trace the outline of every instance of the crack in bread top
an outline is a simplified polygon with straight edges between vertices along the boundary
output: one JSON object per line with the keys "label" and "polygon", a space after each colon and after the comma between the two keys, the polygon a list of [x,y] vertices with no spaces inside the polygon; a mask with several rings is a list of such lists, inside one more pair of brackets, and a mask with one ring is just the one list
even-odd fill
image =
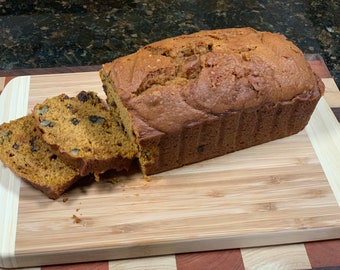
{"label": "crack in bread top", "polygon": [[258,107],[264,104],[290,100],[302,93],[306,93],[314,90],[317,84],[314,74],[308,64],[304,59],[303,53],[292,43],[286,40],[282,35],[264,32],[258,32],[250,28],[229,29],[208,31],[203,31],[193,34],[167,39],[147,45],[135,53],[115,60],[111,63],[105,64],[103,68],[109,76],[123,102],[133,116],[141,119],[151,127],[163,132],[173,131],[193,122],[214,118],[224,112]]}

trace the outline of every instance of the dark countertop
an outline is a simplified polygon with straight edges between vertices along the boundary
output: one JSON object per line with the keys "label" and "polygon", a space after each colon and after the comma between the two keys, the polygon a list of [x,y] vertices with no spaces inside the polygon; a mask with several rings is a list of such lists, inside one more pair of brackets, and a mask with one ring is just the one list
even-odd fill
{"label": "dark countertop", "polygon": [[115,58],[135,51],[145,44],[168,37],[194,32],[203,29],[208,29],[249,26],[262,31],[280,32],[297,45],[306,54],[320,54],[338,85],[340,85],[340,2],[336,0],[320,1],[311,0],[307,1],[297,0],[275,1],[263,0],[259,1],[251,0],[238,1],[234,0],[219,1],[199,0],[163,1],[159,0],[151,1],[144,0],[126,1],[111,0],[107,1],[81,1],[77,0],[65,1],[30,1],[30,3],[19,3],[19,1],[0,0],[0,72],[15,69],[21,69],[99,65]]}

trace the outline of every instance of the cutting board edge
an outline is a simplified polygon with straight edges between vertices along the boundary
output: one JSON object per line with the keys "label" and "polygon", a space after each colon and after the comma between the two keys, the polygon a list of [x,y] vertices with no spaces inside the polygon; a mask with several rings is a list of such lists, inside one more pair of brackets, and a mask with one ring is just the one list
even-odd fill
{"label": "cutting board edge", "polygon": [[292,244],[315,241],[336,239],[340,238],[340,226],[338,227],[301,229],[267,233],[258,233],[250,235],[239,235],[216,238],[209,238],[188,240],[177,243],[174,241],[154,243],[144,245],[119,247],[100,247],[93,249],[71,250],[66,250],[54,252],[26,254],[27,253],[17,254],[13,257],[5,258],[0,257],[0,262],[8,262],[0,265],[0,267],[10,268],[21,267],[34,267],[44,265],[55,265],[61,263],[61,256],[63,264],[109,260],[127,259],[167,255],[172,255],[184,253],[199,252],[219,250],[250,248],[277,245]]}

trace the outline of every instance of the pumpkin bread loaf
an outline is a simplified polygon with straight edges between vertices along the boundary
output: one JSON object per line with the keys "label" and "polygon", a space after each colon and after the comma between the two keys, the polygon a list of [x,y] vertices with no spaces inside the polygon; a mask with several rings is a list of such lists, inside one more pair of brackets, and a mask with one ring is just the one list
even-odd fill
{"label": "pumpkin bread loaf", "polygon": [[50,151],[49,147],[40,137],[37,129],[35,119],[29,115],[7,123],[3,123],[0,127],[0,160],[17,175],[47,195],[50,199],[56,199],[70,187],[75,182],[80,178],[79,173],[73,168],[67,165],[54,154]]}
{"label": "pumpkin bread loaf", "polygon": [[39,130],[43,139],[51,148],[54,153],[68,164],[79,170],[80,175],[84,176],[93,173],[97,175],[110,169],[121,170],[128,169],[133,159],[135,158],[137,150],[115,120],[111,112],[103,101],[93,92],[88,92],[82,91],[75,97],[70,97],[64,94],[47,99],[42,103],[35,106],[33,112]]}
{"label": "pumpkin bread loaf", "polygon": [[121,126],[139,149],[139,161],[144,174],[153,174],[210,158],[294,134],[302,130],[307,124],[314,109],[324,90],[324,86],[312,71],[300,49],[279,34],[260,32],[250,28],[237,28],[233,29],[209,30],[167,39],[147,45],[131,55],[121,57],[103,65],[100,74],[107,97],[108,104],[114,109]]}

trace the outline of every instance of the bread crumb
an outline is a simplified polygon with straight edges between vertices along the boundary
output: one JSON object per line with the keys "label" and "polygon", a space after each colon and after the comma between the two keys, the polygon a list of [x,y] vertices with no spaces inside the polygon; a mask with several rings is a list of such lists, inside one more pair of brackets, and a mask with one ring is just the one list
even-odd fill
{"label": "bread crumb", "polygon": [[95,181],[98,182],[100,181],[100,174],[98,173],[94,173]]}
{"label": "bread crumb", "polygon": [[62,201],[65,203],[67,202],[69,198],[68,197],[64,197]]}
{"label": "bread crumb", "polygon": [[151,180],[151,177],[146,175],[144,175],[144,179],[148,182],[152,181]]}
{"label": "bread crumb", "polygon": [[82,221],[81,218],[77,217],[79,216],[73,215],[72,217],[73,219],[73,223],[77,223],[77,224],[81,222]]}
{"label": "bread crumb", "polygon": [[107,181],[108,183],[115,184],[120,182],[120,180],[119,179],[114,177],[114,178],[111,179]]}

